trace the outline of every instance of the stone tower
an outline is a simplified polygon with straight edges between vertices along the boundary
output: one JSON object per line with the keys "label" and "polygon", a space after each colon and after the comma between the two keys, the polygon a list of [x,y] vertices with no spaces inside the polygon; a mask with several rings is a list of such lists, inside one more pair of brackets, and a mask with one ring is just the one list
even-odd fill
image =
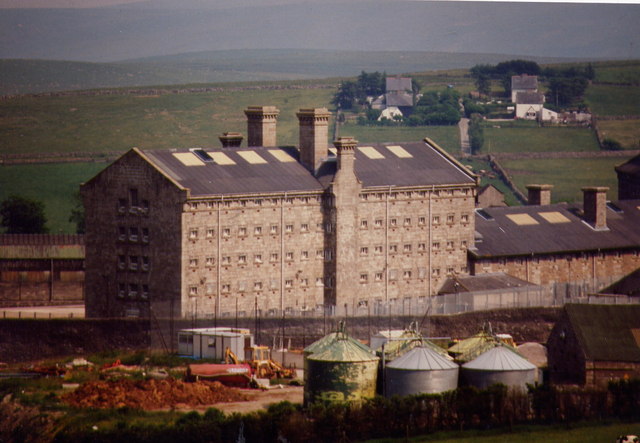
{"label": "stone tower", "polygon": [[301,109],[297,114],[299,121],[299,138],[300,160],[303,166],[313,173],[321,163],[322,159],[327,157],[328,153],[328,124],[331,113],[325,108],[312,108],[310,109]]}
{"label": "stone tower", "polygon": [[247,142],[249,147],[259,146],[270,147],[277,147],[276,134],[276,126],[279,110],[274,106],[250,106],[244,111],[247,118],[248,138]]}

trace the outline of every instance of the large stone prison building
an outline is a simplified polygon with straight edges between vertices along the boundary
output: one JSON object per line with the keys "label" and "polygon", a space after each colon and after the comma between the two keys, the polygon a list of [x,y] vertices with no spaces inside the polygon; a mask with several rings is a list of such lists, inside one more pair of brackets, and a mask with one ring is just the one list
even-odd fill
{"label": "large stone prison building", "polygon": [[277,109],[273,107],[248,107],[248,147],[241,147],[242,135],[229,132],[220,137],[223,147],[200,149],[130,150],[82,187],[86,216],[86,316],[169,316],[196,317],[254,316],[298,315],[302,312],[348,314],[364,309],[370,312],[402,312],[399,307],[426,309],[427,298],[436,292],[448,275],[467,272],[467,249],[474,241],[476,177],[431,141],[358,145],[352,138],[341,138],[328,146],[329,112],[325,109],[303,109],[297,114],[300,124],[299,148],[277,148],[276,137]]}

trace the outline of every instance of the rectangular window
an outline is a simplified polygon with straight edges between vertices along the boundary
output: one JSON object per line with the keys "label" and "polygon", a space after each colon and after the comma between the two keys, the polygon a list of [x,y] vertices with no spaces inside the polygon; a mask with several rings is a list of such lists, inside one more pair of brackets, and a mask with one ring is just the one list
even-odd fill
{"label": "rectangular window", "polygon": [[410,244],[404,244],[403,249],[404,253],[411,253],[412,247],[412,245]]}
{"label": "rectangular window", "polygon": [[238,235],[241,237],[245,237],[247,234],[247,228],[245,227],[239,227],[238,231]]}
{"label": "rectangular window", "polygon": [[461,223],[463,223],[464,224],[469,222],[469,215],[467,214],[462,214],[461,217]]}
{"label": "rectangular window", "polygon": [[375,273],[375,281],[379,281],[378,282],[383,280],[383,274],[382,272],[379,272]]}
{"label": "rectangular window", "polygon": [[129,284],[129,297],[133,298],[137,297],[138,293],[138,285],[136,284]]}
{"label": "rectangular window", "polygon": [[285,232],[288,233],[292,233],[293,231],[293,224],[288,224],[286,225],[285,226]]}
{"label": "rectangular window", "polygon": [[432,249],[436,251],[440,249],[440,242],[437,241],[432,243]]}
{"label": "rectangular window", "polygon": [[129,241],[132,242],[138,242],[138,228],[135,227],[131,227],[129,230]]}
{"label": "rectangular window", "polygon": [[301,232],[308,232],[309,230],[308,224],[307,223],[303,223],[300,228]]}
{"label": "rectangular window", "polygon": [[145,243],[149,243],[149,229],[147,228],[142,228],[142,242]]}
{"label": "rectangular window", "polygon": [[221,288],[221,292],[224,293],[229,293],[231,289],[231,285],[229,284],[222,284]]}
{"label": "rectangular window", "polygon": [[208,228],[206,231],[206,237],[209,238],[213,238],[215,235],[215,230],[211,228]]}
{"label": "rectangular window", "polygon": [[322,277],[317,277],[316,280],[315,284],[317,287],[321,287],[324,286],[323,280]]}
{"label": "rectangular window", "polygon": [[368,247],[361,247],[360,250],[360,254],[361,256],[365,256],[368,255]]}
{"label": "rectangular window", "polygon": [[263,287],[263,285],[261,281],[257,281],[255,282],[254,283],[254,291],[261,291]]}
{"label": "rectangular window", "polygon": [[325,226],[325,232],[330,233],[332,232],[332,224],[330,223],[326,223]]}
{"label": "rectangular window", "polygon": [[294,253],[292,252],[286,252],[286,255],[285,260],[288,261],[293,261],[294,257]]}
{"label": "rectangular window", "polygon": [[222,265],[230,265],[231,263],[231,257],[229,256],[223,256],[222,255],[221,260]]}
{"label": "rectangular window", "polygon": [[383,246],[381,245],[376,245],[374,249],[375,253],[378,254],[382,254],[383,252]]}
{"label": "rectangular window", "polygon": [[260,254],[255,254],[254,257],[254,263],[255,263],[259,264],[263,262],[262,259],[262,255]]}
{"label": "rectangular window", "polygon": [[455,215],[453,214],[448,214],[447,217],[447,224],[453,224],[455,220]]}
{"label": "rectangular window", "polygon": [[452,241],[447,241],[446,245],[448,250],[452,250],[454,247],[454,242]]}
{"label": "rectangular window", "polygon": [[304,278],[300,279],[300,285],[303,287],[308,287],[308,278]]}
{"label": "rectangular window", "polygon": [[360,222],[360,228],[363,229],[367,229],[368,227],[368,223],[366,219],[362,219]]}
{"label": "rectangular window", "polygon": [[367,283],[368,281],[368,274],[364,273],[361,273],[359,279],[360,283]]}
{"label": "rectangular window", "polygon": [[424,226],[426,223],[426,218],[424,217],[419,217],[418,220],[418,225],[420,226]]}
{"label": "rectangular window", "polygon": [[135,207],[139,206],[138,195],[138,190],[134,188],[133,188],[129,190],[130,202],[131,206],[135,206]]}
{"label": "rectangular window", "polygon": [[273,235],[277,235],[278,233],[278,226],[276,225],[271,225],[270,228],[270,234]]}
{"label": "rectangular window", "polygon": [[127,237],[127,235],[126,228],[121,226],[119,227],[118,228],[118,240],[122,242],[126,241]]}
{"label": "rectangular window", "polygon": [[206,257],[205,262],[206,266],[210,267],[215,265],[215,258],[213,257]]}
{"label": "rectangular window", "polygon": [[301,260],[307,260],[309,259],[309,255],[308,251],[301,251]]}
{"label": "rectangular window", "polygon": [[390,245],[389,246],[389,253],[393,254],[398,252],[398,248],[397,244],[392,244]]}
{"label": "rectangular window", "polygon": [[426,268],[422,267],[418,268],[418,277],[419,279],[423,279],[426,278]]}
{"label": "rectangular window", "polygon": [[440,223],[440,216],[438,215],[434,215],[432,219],[432,223],[435,225],[439,225]]}
{"label": "rectangular window", "polygon": [[391,227],[396,227],[397,225],[397,219],[395,218],[391,218],[389,221],[390,228]]}
{"label": "rectangular window", "polygon": [[273,262],[277,262],[278,260],[278,253],[271,253],[270,256],[270,261]]}
{"label": "rectangular window", "polygon": [[324,253],[322,249],[318,249],[317,251],[316,249],[316,258],[319,259],[323,259],[324,257]]}
{"label": "rectangular window", "polygon": [[141,297],[142,299],[147,300],[149,297],[149,289],[148,285],[144,284],[142,286]]}
{"label": "rectangular window", "polygon": [[426,243],[418,243],[417,248],[418,251],[421,252],[425,252],[426,250]]}
{"label": "rectangular window", "polygon": [[411,218],[405,218],[404,221],[404,226],[406,227],[411,226]]}
{"label": "rectangular window", "polygon": [[451,275],[455,274],[455,271],[453,267],[448,267],[447,270],[447,275]]}
{"label": "rectangular window", "polygon": [[375,228],[382,228],[383,226],[383,219],[376,219],[374,223]]}
{"label": "rectangular window", "polygon": [[129,270],[136,271],[138,270],[138,257],[136,256],[129,256]]}
{"label": "rectangular window", "polygon": [[147,256],[143,256],[142,258],[142,262],[141,267],[143,271],[148,271],[150,266],[149,261],[149,257]]}
{"label": "rectangular window", "polygon": [[262,235],[262,226],[255,226],[254,229],[254,235],[258,236]]}
{"label": "rectangular window", "polygon": [[403,278],[406,280],[411,279],[412,275],[412,271],[410,270],[404,270],[403,273]]}
{"label": "rectangular window", "polygon": [[197,267],[198,263],[198,259],[194,258],[190,258],[192,259],[189,259],[189,266],[192,267]]}
{"label": "rectangular window", "polygon": [[466,249],[468,244],[466,240],[462,240],[460,245],[461,249]]}
{"label": "rectangular window", "polygon": [[441,276],[440,275],[440,269],[438,268],[433,268],[432,271],[432,276],[437,277]]}
{"label": "rectangular window", "polygon": [[326,261],[331,261],[332,259],[332,250],[328,249],[327,248],[324,252],[324,257]]}
{"label": "rectangular window", "polygon": [[292,288],[293,284],[293,280],[285,280],[285,288]]}
{"label": "rectangular window", "polygon": [[238,263],[241,264],[246,264],[247,260],[246,255],[242,254],[238,256]]}
{"label": "rectangular window", "polygon": [[118,292],[117,296],[120,298],[124,298],[126,295],[126,284],[124,283],[119,283],[118,286]]}
{"label": "rectangular window", "polygon": [[238,281],[238,291],[241,292],[245,292],[247,287],[246,281],[242,280]]}
{"label": "rectangular window", "polygon": [[124,270],[126,267],[126,259],[124,255],[119,255],[118,258],[118,267],[120,270]]}
{"label": "rectangular window", "polygon": [[270,287],[272,290],[276,290],[278,287],[278,280],[276,279],[271,279],[270,282]]}
{"label": "rectangular window", "polygon": [[189,239],[197,239],[198,235],[198,230],[196,229],[191,229],[189,232]]}
{"label": "rectangular window", "polygon": [[390,269],[389,272],[389,279],[390,281],[394,281],[397,280],[397,270],[395,269]]}
{"label": "rectangular window", "polygon": [[117,209],[119,213],[126,213],[127,201],[126,199],[119,199]]}
{"label": "rectangular window", "polygon": [[226,238],[230,237],[231,231],[231,229],[229,228],[223,228],[222,233],[222,235],[225,239]]}

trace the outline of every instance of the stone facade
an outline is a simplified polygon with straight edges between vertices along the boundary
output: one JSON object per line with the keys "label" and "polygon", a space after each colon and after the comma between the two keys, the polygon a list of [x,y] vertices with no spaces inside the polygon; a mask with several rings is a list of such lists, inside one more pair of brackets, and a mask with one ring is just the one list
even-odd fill
{"label": "stone facade", "polygon": [[[87,259],[87,317],[137,315],[197,317],[253,316],[257,309],[262,317],[313,310],[317,314],[348,311],[372,303],[378,306],[402,302],[417,303],[435,294],[448,275],[467,272],[466,248],[473,241],[476,180],[472,174],[447,156],[446,164],[464,178],[463,182],[423,186],[387,186],[365,187],[355,172],[357,141],[345,137],[336,141],[336,173],[324,189],[237,193],[195,196],[158,163],[137,149],[130,151],[85,185],[82,190],[87,216]],[[301,114],[326,116],[326,110],[301,110]],[[434,149],[434,155],[446,157],[439,149],[425,143],[423,149]],[[247,113],[250,141],[253,115],[253,111]]]}

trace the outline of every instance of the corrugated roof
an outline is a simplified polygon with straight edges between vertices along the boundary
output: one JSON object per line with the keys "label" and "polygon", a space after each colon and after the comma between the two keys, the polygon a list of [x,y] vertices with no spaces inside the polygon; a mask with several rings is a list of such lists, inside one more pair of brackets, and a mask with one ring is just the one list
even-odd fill
{"label": "corrugated roof", "polygon": [[449,294],[463,292],[469,292],[491,290],[496,290],[530,286],[534,287],[536,286],[524,280],[514,277],[503,272],[476,275],[474,276],[456,276],[447,279],[437,294]]}
{"label": "corrugated roof", "polygon": [[491,371],[524,371],[535,370],[537,367],[505,346],[495,346],[471,361],[462,365],[463,368],[468,369]]}
{"label": "corrugated roof", "polygon": [[511,81],[512,86],[512,90],[525,89],[538,89],[538,80],[537,76],[524,74],[522,75],[512,76]]}
{"label": "corrugated roof", "polygon": [[636,332],[640,338],[640,305],[605,305],[567,304],[564,309],[580,344],[588,360],[603,361],[627,361],[640,362],[640,343],[635,337]]}
{"label": "corrugated roof", "polygon": [[411,370],[443,370],[454,369],[459,366],[429,347],[419,346],[401,356],[391,362],[387,366],[394,369]]}
{"label": "corrugated roof", "polygon": [[[476,230],[481,241],[477,241],[470,252],[473,256],[481,258],[549,253],[615,249],[640,247],[640,200],[624,200],[615,203],[623,212],[617,212],[608,207],[606,213],[608,230],[594,230],[578,216],[581,212],[581,205],[569,205],[565,203],[539,206],[501,207],[484,208],[483,212],[492,219],[488,219],[476,212]],[[509,215],[525,214],[534,219],[538,224],[519,224],[514,222]],[[556,212],[570,221],[561,223],[550,222],[539,213]]]}

